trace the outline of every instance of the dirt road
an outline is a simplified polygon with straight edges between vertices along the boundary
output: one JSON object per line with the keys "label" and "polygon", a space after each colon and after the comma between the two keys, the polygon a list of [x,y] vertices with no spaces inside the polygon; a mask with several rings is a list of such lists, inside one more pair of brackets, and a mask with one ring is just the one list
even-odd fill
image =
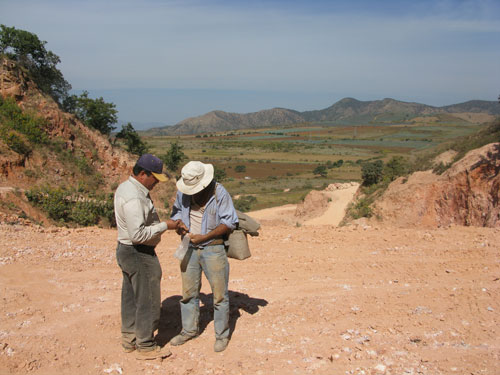
{"label": "dirt road", "polygon": [[[0,224],[0,290],[1,296],[0,335],[0,374],[332,374],[498,374],[500,347],[500,266],[500,229],[455,227],[430,230],[383,228],[364,226],[343,227],[286,225],[279,221],[264,220],[261,236],[250,239],[253,256],[245,261],[231,260],[231,316],[232,340],[224,353],[213,353],[214,338],[210,291],[204,279],[201,336],[180,347],[172,347],[173,356],[163,361],[138,362],[133,355],[121,353],[119,315],[121,275],[115,261],[115,231],[92,228],[72,230]],[[181,285],[177,262],[173,255],[179,240],[175,234],[167,232],[157,250],[163,269],[162,293],[163,305],[159,341],[166,343],[180,330],[179,296]]]}

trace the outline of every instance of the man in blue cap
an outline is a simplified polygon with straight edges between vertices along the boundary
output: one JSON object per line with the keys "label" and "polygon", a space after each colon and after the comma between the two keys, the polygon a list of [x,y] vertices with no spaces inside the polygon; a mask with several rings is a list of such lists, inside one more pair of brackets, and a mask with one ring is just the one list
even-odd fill
{"label": "man in blue cap", "polygon": [[118,230],[117,261],[122,271],[123,276],[121,300],[121,316],[122,346],[125,352],[131,352],[136,350],[136,359],[152,359],[168,357],[171,353],[167,347],[160,347],[154,340],[154,333],[159,324],[161,305],[161,297],[160,286],[162,270],[156,254],[155,248],[161,239],[161,235],[168,229],[182,230],[185,226],[180,220],[169,220],[161,223],[149,194],[158,182],[167,181],[167,177],[163,173],[163,162],[155,156],[150,154],[144,154],[138,160],[133,168],[133,175],[121,184],[115,192],[114,201],[115,216]]}

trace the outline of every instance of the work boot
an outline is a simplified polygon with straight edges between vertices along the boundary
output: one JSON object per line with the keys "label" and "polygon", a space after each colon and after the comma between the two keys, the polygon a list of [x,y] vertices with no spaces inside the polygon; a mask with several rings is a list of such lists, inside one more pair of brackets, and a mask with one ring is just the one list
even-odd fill
{"label": "work boot", "polygon": [[131,346],[128,346],[122,345],[123,352],[126,353],[130,353],[136,350],[136,349],[135,345]]}
{"label": "work boot", "polygon": [[182,345],[188,341],[198,336],[199,335],[190,335],[186,333],[182,332],[170,340],[170,344],[174,346],[177,346]]}
{"label": "work boot", "polygon": [[229,339],[225,338],[223,339],[216,339],[214,346],[214,351],[216,352],[220,352],[224,351],[227,347],[228,345]]}
{"label": "work boot", "polygon": [[172,354],[170,350],[165,346],[163,347],[159,347],[161,346],[157,345],[152,349],[154,350],[147,351],[137,350],[136,355],[136,359],[141,360],[151,360],[165,358],[171,355]]}

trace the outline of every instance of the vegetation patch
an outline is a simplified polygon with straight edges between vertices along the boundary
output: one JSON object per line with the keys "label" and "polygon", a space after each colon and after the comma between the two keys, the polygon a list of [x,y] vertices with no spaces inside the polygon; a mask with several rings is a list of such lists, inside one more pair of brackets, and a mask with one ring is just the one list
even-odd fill
{"label": "vegetation patch", "polygon": [[29,202],[40,208],[47,214],[49,218],[60,224],[76,224],[86,226],[99,224],[111,226],[115,225],[113,201],[113,194],[89,194],[83,195],[76,190],[62,187],[58,188],[47,186],[26,190],[25,194]]}
{"label": "vegetation patch", "polygon": [[25,113],[20,109],[13,98],[4,98],[0,96],[0,137],[11,150],[26,157],[32,152],[33,148],[41,145],[45,145],[49,143],[49,139],[46,132],[46,121],[36,116]]}

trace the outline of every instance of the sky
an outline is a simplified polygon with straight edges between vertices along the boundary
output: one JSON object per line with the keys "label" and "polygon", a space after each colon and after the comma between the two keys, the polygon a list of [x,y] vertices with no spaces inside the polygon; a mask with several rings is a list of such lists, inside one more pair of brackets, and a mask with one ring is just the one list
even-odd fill
{"label": "sky", "polygon": [[437,106],[454,104],[474,99],[497,100],[500,90],[500,0],[246,0],[0,0],[0,24],[33,32],[46,43],[46,47],[61,58],[59,68],[76,93],[87,90],[91,97],[100,97],[115,104],[120,122],[131,122],[136,129],[175,124],[188,117],[198,116],[213,110],[244,113],[279,107],[302,111],[323,109],[348,96],[361,100],[377,100],[388,98]]}

